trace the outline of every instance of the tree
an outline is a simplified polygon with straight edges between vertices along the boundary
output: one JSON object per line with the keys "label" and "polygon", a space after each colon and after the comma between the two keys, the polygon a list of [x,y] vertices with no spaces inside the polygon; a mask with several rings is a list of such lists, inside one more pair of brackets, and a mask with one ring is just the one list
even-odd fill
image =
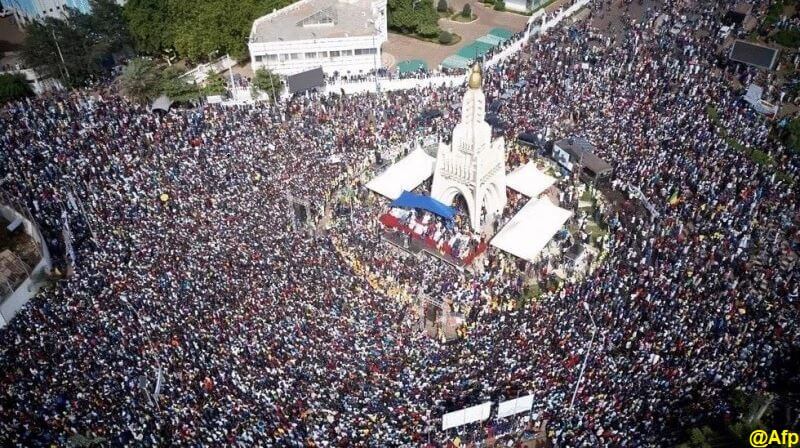
{"label": "tree", "polygon": [[800,47],[800,28],[790,28],[781,30],[775,33],[773,37],[774,41],[785,47],[792,48],[796,48]]}
{"label": "tree", "polygon": [[181,71],[177,68],[173,66],[166,69],[162,72],[158,88],[159,93],[165,95],[176,102],[187,102],[199,98],[200,94],[200,90],[196,84],[190,83],[180,77]]}
{"label": "tree", "polygon": [[505,11],[505,2],[502,0],[496,0],[494,4],[494,8],[493,9],[497,11]]}
{"label": "tree", "polygon": [[471,9],[471,5],[467,2],[466,5],[465,3],[461,12],[461,16],[465,18],[471,18],[472,14]]}
{"label": "tree", "polygon": [[155,55],[169,48],[175,49],[179,56],[195,61],[208,60],[211,53],[229,54],[239,60],[247,55],[246,41],[253,21],[262,15],[290,4],[293,0],[196,0],[192,1],[178,0],[129,0],[123,10],[139,51]]}
{"label": "tree", "polygon": [[448,0],[439,0],[437,6],[437,11],[440,12],[447,12],[449,8],[447,1]]}
{"label": "tree", "polygon": [[26,37],[21,50],[22,59],[26,64],[41,74],[61,79],[64,84],[70,86],[76,86],[83,85],[92,78],[102,72],[101,61],[97,57],[105,47],[101,48],[92,46],[86,35],[82,35],[77,26],[70,22],[53,18],[48,18],[41,22],[33,22],[26,29]]}
{"label": "tree", "polygon": [[10,101],[33,95],[33,93],[24,75],[17,73],[11,74],[0,74],[0,104]]}
{"label": "tree", "polygon": [[161,82],[161,78],[156,65],[151,59],[143,58],[137,58],[131,60],[126,66],[121,74],[120,81],[123,92],[134,101],[140,103],[146,103],[152,100],[158,96]]}
{"label": "tree", "polygon": [[388,14],[387,24],[389,28],[405,34],[424,32],[428,36],[436,36],[438,33],[438,23],[439,17],[433,5],[432,0],[388,0],[387,4]]}
{"label": "tree", "polygon": [[220,74],[212,71],[208,75],[205,81],[205,84],[201,92],[205,95],[219,95],[224,94],[226,90],[225,82]]}
{"label": "tree", "polygon": [[200,91],[197,86],[180,78],[181,71],[175,67],[169,67],[163,70],[150,58],[135,58],[130,61],[124,69],[121,75],[120,80],[123,92],[134,101],[142,104],[150,102],[162,94],[177,102],[184,102],[193,100],[199,97]]}
{"label": "tree", "polygon": [[800,154],[800,116],[790,121],[786,128],[785,139],[785,144],[793,151]]}
{"label": "tree", "polygon": [[134,40],[136,48],[139,52],[155,55],[173,46],[172,17],[170,10],[170,2],[165,0],[128,0],[123,10],[123,14]]}
{"label": "tree", "polygon": [[423,37],[434,37],[438,36],[440,30],[438,26],[427,23],[422,23],[417,26],[417,34]]}
{"label": "tree", "polygon": [[453,37],[451,33],[447,31],[443,30],[439,33],[438,39],[439,43],[445,45],[452,43]]}
{"label": "tree", "polygon": [[[51,33],[55,34],[55,26],[48,26],[47,23],[53,24],[48,18],[43,21],[35,21],[29,24],[26,29],[26,33],[20,53],[22,59],[26,65],[34,69],[42,76],[49,77],[64,78],[64,71],[57,51],[56,41]],[[63,31],[59,29],[59,34]]]}
{"label": "tree", "polygon": [[91,4],[94,9],[92,14],[85,14],[75,9],[67,9],[65,20],[50,17],[40,21],[33,22],[26,28],[26,37],[21,50],[22,59],[27,65],[43,75],[58,78],[67,86],[80,86],[108,71],[112,65],[111,54],[126,47],[130,40],[125,27],[120,8],[110,0],[92,0]]}
{"label": "tree", "polygon": [[260,68],[254,73],[253,86],[257,89],[263,92],[267,92],[270,96],[272,101],[276,101],[283,91],[283,82],[279,76],[264,68]]}
{"label": "tree", "polygon": [[91,12],[88,16],[88,27],[84,31],[97,34],[100,39],[109,47],[110,51],[115,52],[130,48],[133,42],[123,12],[123,8],[113,0],[90,0]]}

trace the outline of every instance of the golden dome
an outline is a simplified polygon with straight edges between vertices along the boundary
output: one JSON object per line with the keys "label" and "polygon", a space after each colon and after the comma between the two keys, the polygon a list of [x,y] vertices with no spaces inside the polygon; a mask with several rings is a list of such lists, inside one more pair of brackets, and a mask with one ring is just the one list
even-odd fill
{"label": "golden dome", "polygon": [[480,65],[476,62],[472,67],[471,73],[469,76],[468,84],[469,88],[473,89],[477,89],[481,88],[482,82],[482,77]]}

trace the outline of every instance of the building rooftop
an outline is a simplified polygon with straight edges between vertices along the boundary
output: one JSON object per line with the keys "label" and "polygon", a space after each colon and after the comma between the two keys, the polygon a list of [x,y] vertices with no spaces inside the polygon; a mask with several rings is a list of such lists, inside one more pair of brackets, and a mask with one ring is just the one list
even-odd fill
{"label": "building rooftop", "polygon": [[606,173],[612,169],[611,165],[607,162],[599,157],[594,153],[595,147],[585,139],[581,137],[576,137],[572,138],[566,138],[555,142],[554,145],[571,155],[580,160],[582,165],[595,173],[600,174]]}
{"label": "building rooftop", "polygon": [[734,61],[770,70],[775,66],[778,58],[778,49],[752,43],[741,40],[737,40],[731,49],[729,58]]}
{"label": "building rooftop", "polygon": [[255,21],[252,28],[250,38],[250,43],[315,39],[338,38],[356,36],[368,36],[376,33],[375,20],[372,6],[373,0],[302,0],[287,7],[264,16]]}

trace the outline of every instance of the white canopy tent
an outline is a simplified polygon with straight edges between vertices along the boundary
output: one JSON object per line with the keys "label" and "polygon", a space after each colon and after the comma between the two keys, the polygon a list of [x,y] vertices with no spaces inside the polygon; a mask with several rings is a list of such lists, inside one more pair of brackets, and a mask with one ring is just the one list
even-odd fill
{"label": "white canopy tent", "polygon": [[555,178],[547,175],[536,168],[535,164],[531,161],[506,176],[507,186],[530,198],[536,198],[556,182]]}
{"label": "white canopy tent", "polygon": [[491,241],[491,245],[518,257],[532,262],[539,253],[572,215],[571,211],[556,206],[547,198],[529,201],[501,230]]}
{"label": "white canopy tent", "polygon": [[381,195],[391,199],[395,199],[399,197],[403,191],[411,191],[421,184],[426,179],[432,176],[435,162],[435,158],[428,155],[423,149],[418,148],[374,178],[366,185],[367,188]]}

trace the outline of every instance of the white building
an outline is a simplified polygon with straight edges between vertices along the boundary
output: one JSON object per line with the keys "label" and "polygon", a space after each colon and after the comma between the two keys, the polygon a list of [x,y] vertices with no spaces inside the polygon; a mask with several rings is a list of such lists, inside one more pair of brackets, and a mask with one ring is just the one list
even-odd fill
{"label": "white building", "polygon": [[476,231],[480,230],[486,218],[499,217],[507,204],[505,161],[505,143],[503,137],[492,140],[492,128],[485,120],[486,99],[482,89],[482,77],[479,65],[475,64],[469,76],[468,87],[463,99],[461,121],[454,127],[451,144],[440,142],[436,160],[431,196],[444,204],[451,204],[456,196],[460,194],[464,197],[469,213],[471,228]]}
{"label": "white building", "polygon": [[263,67],[285,76],[320,67],[328,74],[335,72],[342,74],[366,72],[380,67],[381,61],[380,46],[387,40],[386,15],[386,0],[302,0],[258,19],[253,23],[249,40],[249,49],[253,71]]}

